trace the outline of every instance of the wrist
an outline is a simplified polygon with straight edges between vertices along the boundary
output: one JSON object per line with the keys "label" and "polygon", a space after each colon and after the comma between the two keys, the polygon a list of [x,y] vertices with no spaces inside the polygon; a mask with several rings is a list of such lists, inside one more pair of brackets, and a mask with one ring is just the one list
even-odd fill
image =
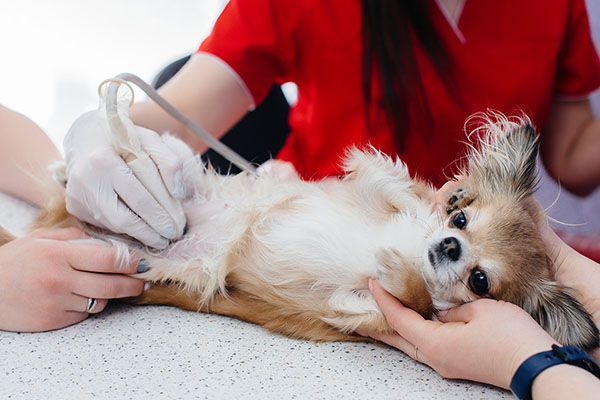
{"label": "wrist", "polygon": [[600,368],[590,357],[586,352],[579,348],[574,346],[567,346],[561,347],[557,345],[552,345],[552,349],[535,354],[526,359],[517,369],[511,381],[510,388],[519,399],[531,400],[535,382],[540,379],[535,386],[537,392],[539,393],[540,386],[545,387],[544,383],[548,383],[548,380],[565,370],[577,375],[582,375],[582,379],[589,381],[592,376],[595,382],[600,376]]}
{"label": "wrist", "polygon": [[519,367],[528,359],[534,355],[549,350],[555,344],[559,344],[553,338],[544,331],[543,334],[527,342],[520,343],[515,349],[510,360],[510,366],[507,370],[507,375],[505,378],[505,388],[510,390],[510,386],[513,378]]}

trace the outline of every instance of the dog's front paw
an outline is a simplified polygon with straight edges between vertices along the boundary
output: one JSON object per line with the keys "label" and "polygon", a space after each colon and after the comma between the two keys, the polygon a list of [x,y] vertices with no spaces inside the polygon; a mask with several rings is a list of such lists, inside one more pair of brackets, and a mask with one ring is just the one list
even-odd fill
{"label": "dog's front paw", "polygon": [[456,209],[462,209],[466,207],[474,201],[474,197],[469,194],[465,188],[459,187],[453,192],[451,194],[446,203],[446,212],[448,215],[453,213]]}

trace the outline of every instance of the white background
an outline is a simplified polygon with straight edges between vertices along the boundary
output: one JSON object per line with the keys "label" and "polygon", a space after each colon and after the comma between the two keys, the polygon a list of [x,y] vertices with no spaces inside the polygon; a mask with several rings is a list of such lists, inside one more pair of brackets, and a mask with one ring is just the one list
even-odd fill
{"label": "white background", "polygon": [[131,72],[149,82],[160,69],[170,62],[194,51],[209,33],[226,0],[56,0],[49,1],[35,0],[0,0],[0,104],[25,114],[42,127],[60,148],[63,137],[73,121],[83,112],[97,106],[97,86],[103,80],[123,72]]}

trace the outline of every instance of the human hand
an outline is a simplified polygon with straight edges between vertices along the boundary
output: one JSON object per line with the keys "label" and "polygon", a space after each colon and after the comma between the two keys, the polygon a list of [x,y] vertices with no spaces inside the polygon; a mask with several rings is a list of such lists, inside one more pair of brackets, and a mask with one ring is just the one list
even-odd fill
{"label": "human hand", "polygon": [[103,310],[107,303],[107,299],[135,296],[140,295],[144,287],[144,281],[125,275],[137,273],[139,266],[144,267],[138,258],[132,256],[132,262],[127,265],[119,266],[116,260],[116,250],[112,247],[96,244],[69,242],[73,240],[86,239],[85,235],[77,228],[53,230],[37,230],[21,238],[16,239],[0,247],[0,326],[0,330],[36,332],[62,328],[79,322],[90,316],[86,311],[89,298],[97,299],[97,303],[91,313],[97,313]]}
{"label": "human hand", "polygon": [[[177,239],[185,228],[185,217],[181,208],[170,213],[156,201],[152,195],[139,181],[125,162],[116,152],[111,143],[107,121],[97,110],[84,114],[75,121],[68,133],[64,142],[67,171],[66,205],[69,212],[81,220],[117,233],[124,233],[137,239],[149,246],[161,249],[167,247],[169,239]],[[185,195],[185,188],[182,175],[182,163],[177,154],[161,137],[151,130],[136,126],[133,132],[137,135],[143,149],[157,166],[163,181],[170,194],[177,199],[182,199]]]}
{"label": "human hand", "polygon": [[453,308],[437,317],[443,322],[427,320],[414,311],[405,307],[375,281],[369,281],[369,287],[373,296],[394,332],[389,334],[384,333],[360,332],[401,350],[406,354],[431,367],[442,376],[446,378],[471,380],[490,384],[508,389],[513,376],[520,364],[531,355],[548,350],[557,342],[547,333],[523,310],[513,304],[489,299],[482,299]]}

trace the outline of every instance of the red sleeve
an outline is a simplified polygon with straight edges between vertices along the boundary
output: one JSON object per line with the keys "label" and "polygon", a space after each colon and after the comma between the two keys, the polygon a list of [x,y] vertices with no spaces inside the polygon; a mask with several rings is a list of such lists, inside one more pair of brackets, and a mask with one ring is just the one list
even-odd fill
{"label": "red sleeve", "polygon": [[288,79],[294,64],[294,42],[295,30],[294,26],[298,13],[298,1],[264,0],[231,0],[225,8],[208,38],[200,46],[198,51],[210,53],[227,63],[241,78],[245,83],[257,104],[261,102],[274,82],[284,83]]}
{"label": "red sleeve", "polygon": [[557,65],[557,71],[555,87],[555,96],[566,98],[572,98],[585,97],[595,90],[600,86],[600,63],[597,52],[591,37],[589,23],[584,0],[572,0],[571,7],[567,29]]}

